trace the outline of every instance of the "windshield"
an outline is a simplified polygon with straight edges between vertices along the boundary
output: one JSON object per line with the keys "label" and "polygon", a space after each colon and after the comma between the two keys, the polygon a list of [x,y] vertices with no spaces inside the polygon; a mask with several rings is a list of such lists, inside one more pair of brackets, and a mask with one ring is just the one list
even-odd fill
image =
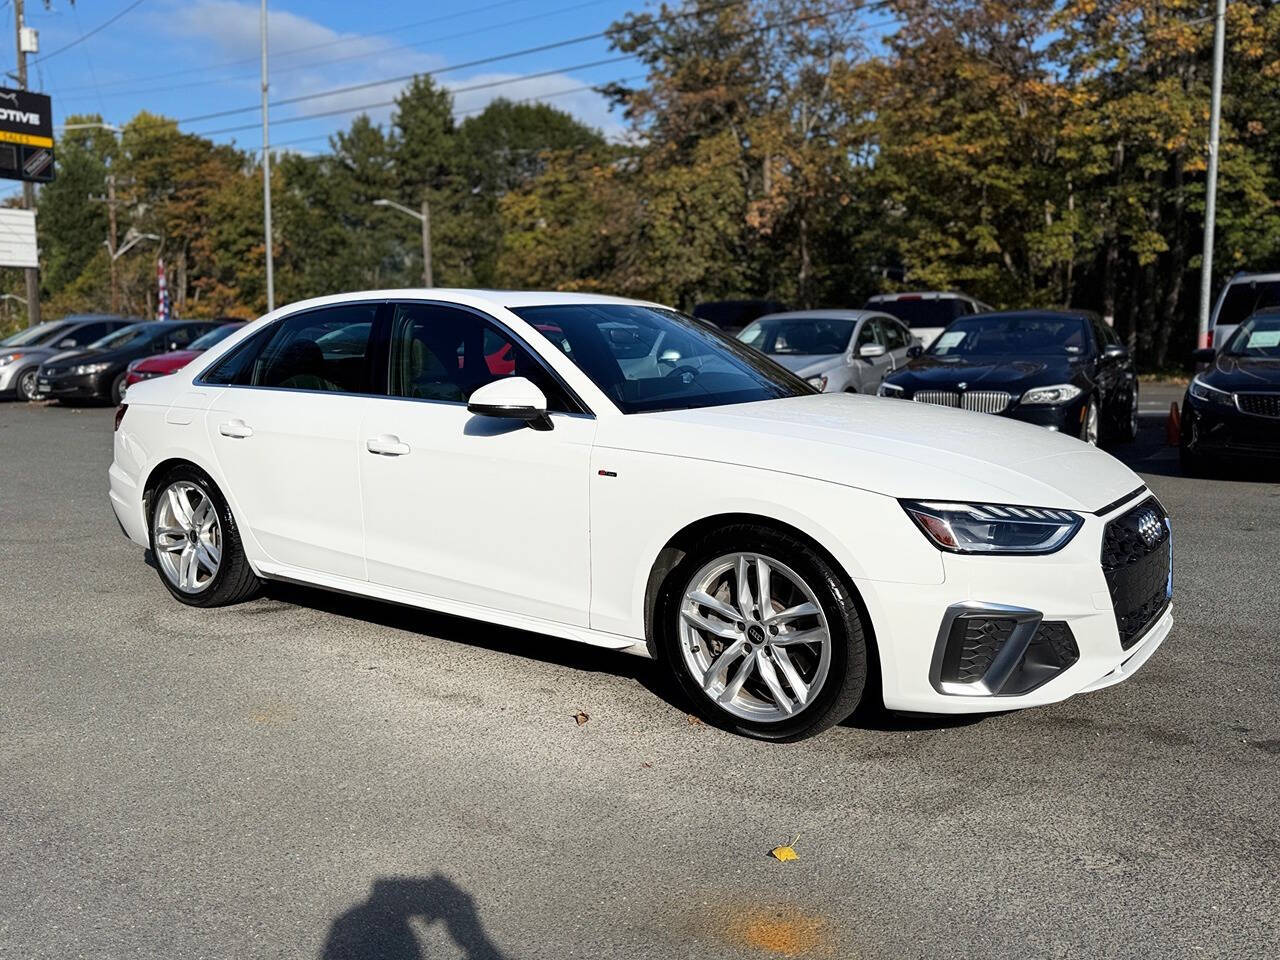
{"label": "windshield", "polygon": [[0,346],[32,346],[44,344],[56,338],[60,331],[70,325],[60,321],[52,321],[18,331],[0,341]]}
{"label": "windshield", "polygon": [[934,356],[976,355],[991,356],[1064,356],[1082,355],[1088,342],[1084,320],[1078,317],[1011,315],[987,315],[962,318],[953,322],[928,349],[927,354]]}
{"label": "windshield", "polygon": [[157,325],[150,322],[146,322],[131,325],[107,335],[88,345],[87,349],[96,350],[118,349],[130,346],[134,346],[150,341],[157,331]]}
{"label": "windshield", "polygon": [[200,351],[205,350],[220,342],[241,328],[242,324],[228,324],[209,331],[193,341],[187,349],[194,351]]}
{"label": "windshield", "polygon": [[743,344],[691,318],[666,309],[626,304],[576,304],[517,308],[513,310],[565,354],[626,414],[751,402],[815,393],[812,387]]}
{"label": "windshield", "polygon": [[753,323],[739,335],[739,339],[766,354],[781,355],[830,355],[843,353],[847,347],[855,325],[853,319],[797,318],[762,319]]}
{"label": "windshield", "polygon": [[1223,353],[1233,356],[1264,358],[1280,358],[1280,312],[1270,312],[1265,314],[1255,314],[1238,327],[1223,348]]}
{"label": "windshield", "polygon": [[946,327],[957,317],[965,314],[963,302],[955,298],[942,299],[901,299],[889,301],[871,300],[866,304],[865,309],[871,309],[892,315],[900,320],[910,328],[935,328]]}
{"label": "windshield", "polygon": [[1214,324],[1229,325],[1239,324],[1259,310],[1274,306],[1280,306],[1280,280],[1268,281],[1243,281],[1229,285]]}

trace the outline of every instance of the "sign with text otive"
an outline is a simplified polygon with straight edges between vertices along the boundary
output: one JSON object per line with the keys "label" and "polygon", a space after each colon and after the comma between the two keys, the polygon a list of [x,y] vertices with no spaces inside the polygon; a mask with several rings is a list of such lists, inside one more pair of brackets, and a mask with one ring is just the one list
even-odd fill
{"label": "sign with text otive", "polygon": [[53,130],[51,103],[50,98],[43,94],[0,87],[0,177],[33,182],[48,182],[54,179]]}

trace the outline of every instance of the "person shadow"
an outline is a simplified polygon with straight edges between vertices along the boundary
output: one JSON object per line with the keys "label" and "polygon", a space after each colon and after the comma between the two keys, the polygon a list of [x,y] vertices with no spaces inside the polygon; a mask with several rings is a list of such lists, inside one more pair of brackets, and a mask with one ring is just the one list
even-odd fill
{"label": "person shadow", "polygon": [[483,927],[471,896],[445,877],[437,874],[430,877],[386,877],[375,879],[366,900],[355,905],[334,919],[329,929],[321,956],[323,960],[425,960],[426,956],[410,921],[428,924],[440,922],[468,960],[506,960],[506,956],[489,938]]}

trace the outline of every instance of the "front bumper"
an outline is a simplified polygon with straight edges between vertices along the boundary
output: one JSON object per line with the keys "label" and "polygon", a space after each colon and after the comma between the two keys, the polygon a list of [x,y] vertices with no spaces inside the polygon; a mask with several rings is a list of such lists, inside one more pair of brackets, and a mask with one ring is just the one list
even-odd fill
{"label": "front bumper", "polygon": [[1188,393],[1183,400],[1181,422],[1185,447],[1194,454],[1226,458],[1280,460],[1280,418],[1248,414],[1237,409],[1194,399]]}
{"label": "front bumper", "polygon": [[[1105,526],[1144,501],[1145,497],[1129,501],[1104,516],[1085,515],[1085,524],[1073,540],[1058,553],[1035,557],[944,555],[945,580],[939,585],[857,582],[876,632],[881,661],[885,704],[889,709],[942,714],[957,714],[1002,711],[1057,702],[1079,693],[1119,683],[1138,669],[1166,639],[1173,624],[1172,600],[1125,647],[1100,557]],[[1014,673],[1013,690],[1026,690],[1012,695],[995,695],[972,687],[962,692],[939,681],[939,647],[942,635],[958,608],[1013,608],[1034,614],[1037,622],[1065,624],[1075,644],[1076,656],[1065,668],[1029,680]]]}
{"label": "front bumper", "polygon": [[50,377],[42,372],[38,377],[36,391],[37,399],[109,399],[111,388],[116,372],[110,370],[102,373],[77,375],[73,374],[58,374]]}

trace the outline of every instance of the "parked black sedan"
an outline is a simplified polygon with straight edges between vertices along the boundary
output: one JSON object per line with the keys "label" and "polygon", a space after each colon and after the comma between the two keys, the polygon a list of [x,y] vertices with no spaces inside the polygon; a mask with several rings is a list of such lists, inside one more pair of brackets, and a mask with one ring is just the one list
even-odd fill
{"label": "parked black sedan", "polygon": [[1097,443],[1102,439],[1132,440],[1138,427],[1138,383],[1129,354],[1115,333],[1097,315],[1087,311],[1031,310],[981,314],[955,319],[935,341],[904,368],[888,376],[879,390],[880,395],[1008,416]]}
{"label": "parked black sedan", "polygon": [[1191,474],[1201,473],[1221,460],[1261,460],[1280,461],[1280,308],[1270,308],[1255,313],[1241,324],[1216,353],[1211,349],[1196,350],[1195,359],[1209,364],[1208,368],[1194,377],[1188,387],[1181,409],[1180,452],[1184,469]]}
{"label": "parked black sedan", "polygon": [[192,340],[219,325],[218,320],[196,321],[156,321],[136,323],[103,337],[81,350],[63,352],[48,358],[39,368],[36,385],[36,399],[98,400],[119,403],[124,395],[127,367],[130,361],[155,354],[185,348]]}

